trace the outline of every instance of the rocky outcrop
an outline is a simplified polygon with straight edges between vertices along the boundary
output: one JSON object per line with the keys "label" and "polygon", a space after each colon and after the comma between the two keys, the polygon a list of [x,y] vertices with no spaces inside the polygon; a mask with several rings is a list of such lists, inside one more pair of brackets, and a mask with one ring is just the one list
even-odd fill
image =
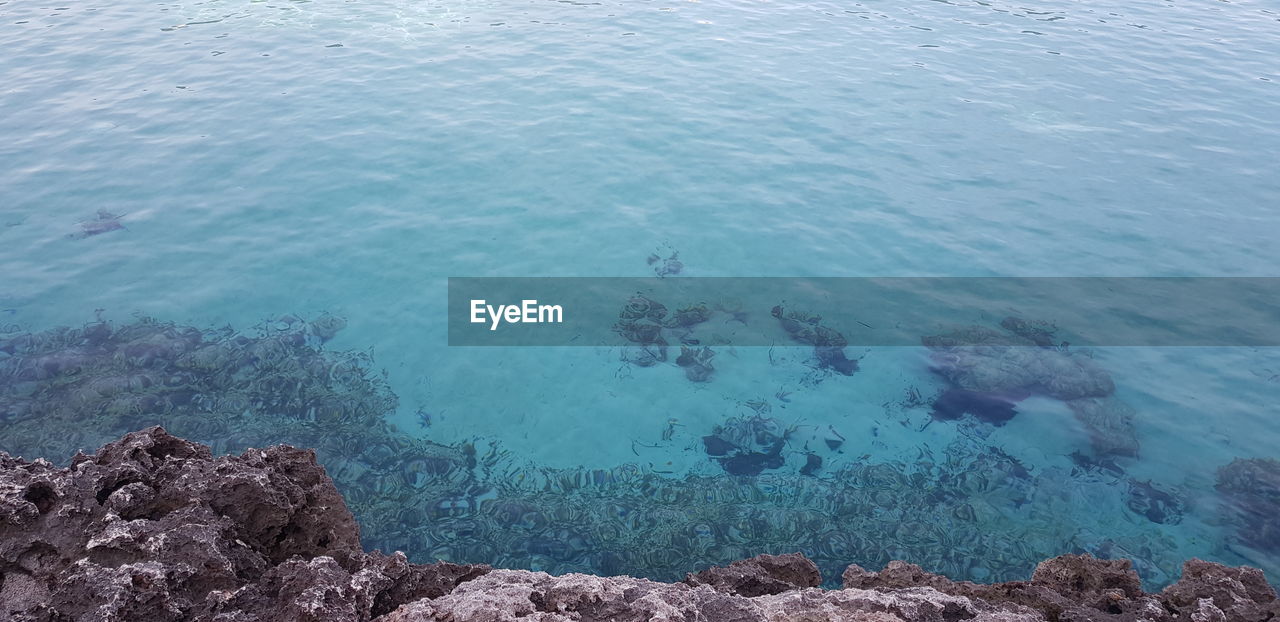
{"label": "rocky outcrop", "polygon": [[1066,622],[1258,622],[1280,618],[1280,602],[1260,570],[1245,567],[1231,568],[1220,564],[1193,559],[1184,564],[1182,578],[1159,593],[1144,593],[1138,576],[1128,560],[1100,560],[1087,555],[1065,555],[1039,563],[1030,581],[1018,581],[987,585],[954,581],[925,571],[918,566],[900,561],[891,562],[881,572],[870,572],[852,564],[843,574],[843,584],[846,589],[898,590],[924,585],[944,594],[968,598],[972,601],[1035,611],[1043,620]]}
{"label": "rocky outcrop", "polygon": [[26,462],[0,453],[0,621],[132,621],[369,620],[411,600],[443,596],[461,582],[488,571],[485,567],[445,565],[413,566],[401,555],[365,554],[360,547],[358,526],[312,451],[282,446],[249,451],[240,456],[213,458],[209,449],[151,427],[103,447],[94,456],[76,455],[69,468],[57,468],[46,461]]}
{"label": "rocky outcrop", "polygon": [[751,597],[782,593],[793,590],[820,586],[822,582],[818,567],[812,561],[797,553],[782,555],[761,555],[751,559],[733,562],[725,567],[715,567],[696,573],[689,573],[684,582],[690,586],[707,585],[721,592]]}
{"label": "rocky outcrop", "polygon": [[354,519],[312,452],[281,446],[216,459],[207,448],[152,427],[105,446],[93,456],[77,455],[67,469],[0,455],[0,620],[28,622],[97,621],[293,622],[556,621],[583,620],[686,621],[827,620],[877,622],[1140,622],[1259,622],[1280,617],[1280,603],[1260,571],[1193,560],[1185,564],[1183,578],[1158,594],[1145,593],[1129,562],[1069,555],[1042,562],[1030,580],[987,585],[954,581],[897,561],[876,573],[851,565],[844,573],[844,589],[823,591],[817,567],[800,554],[762,556],[688,575],[683,583],[666,584],[637,578],[561,575],[445,563],[411,564],[403,554],[363,553]]}

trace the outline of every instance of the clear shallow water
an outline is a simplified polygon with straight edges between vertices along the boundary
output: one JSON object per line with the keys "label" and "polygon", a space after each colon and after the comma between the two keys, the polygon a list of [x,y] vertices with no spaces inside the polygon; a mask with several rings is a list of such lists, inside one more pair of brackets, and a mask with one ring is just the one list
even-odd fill
{"label": "clear shallow water", "polygon": [[[349,324],[326,349],[367,351],[400,401],[388,418],[400,435],[506,450],[502,470],[635,468],[666,479],[676,491],[841,485],[875,491],[840,469],[861,464],[919,464],[923,451],[1012,456],[1032,474],[979,500],[973,533],[1020,533],[1024,551],[961,543],[911,541],[896,528],[953,514],[950,502],[898,514],[877,508],[874,495],[836,512],[804,499],[740,499],[712,511],[607,484],[591,491],[597,513],[616,511],[614,546],[530,518],[455,529],[510,492],[488,480],[456,485],[470,512],[430,498],[400,529],[380,525],[388,507],[353,502],[375,544],[464,561],[662,575],[758,552],[814,545],[753,508],[812,511],[802,519],[876,540],[879,547],[825,544],[829,559],[872,564],[896,552],[969,578],[1004,578],[1036,557],[1077,549],[1140,558],[1148,581],[1164,582],[1189,555],[1275,567],[1274,554],[1235,547],[1213,486],[1216,470],[1236,457],[1274,457],[1277,354],[1231,349],[1105,349],[1096,355],[1135,414],[1141,457],[1117,462],[1124,472],[1079,470],[1070,455],[1091,445],[1062,403],[1034,398],[1007,427],[929,421],[929,408],[897,405],[912,386],[928,397],[943,387],[914,349],[874,349],[854,377],[824,377],[799,349],[772,359],[760,348],[720,353],[712,383],[690,384],[674,366],[626,367],[616,351],[584,349],[480,350],[445,347],[445,277],[651,275],[646,256],[678,251],[688,276],[1012,275],[1275,275],[1278,197],[1280,14],[1262,2],[1060,3],[1030,8],[998,3],[560,2],[216,2],[53,5],[11,0],[0,5],[0,162],[0,321],[12,333],[86,324],[98,309],[119,325],[139,314],[193,326],[247,328],[285,314],[344,316]],[[816,478],[798,475],[802,451],[758,481],[728,480],[698,440],[761,398],[782,423],[802,422],[793,445],[822,448],[819,431],[834,426],[848,439]],[[1158,524],[1126,507],[1131,481],[1149,481],[1186,498],[1185,520]],[[692,516],[693,543],[681,543],[609,506],[621,498]],[[72,239],[98,209],[122,215],[125,229]],[[542,513],[584,493],[552,488],[519,501]],[[675,561],[626,556],[660,541],[672,551],[698,550]],[[745,513],[772,527],[719,529]],[[965,561],[945,560],[942,551],[969,546]],[[513,552],[483,542],[525,542]]]}

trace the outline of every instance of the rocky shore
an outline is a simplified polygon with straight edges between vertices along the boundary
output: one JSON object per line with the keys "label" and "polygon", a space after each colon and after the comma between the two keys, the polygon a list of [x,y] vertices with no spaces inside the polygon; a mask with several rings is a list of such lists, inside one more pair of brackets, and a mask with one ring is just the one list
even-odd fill
{"label": "rocky shore", "polygon": [[1069,555],[1043,561],[1029,580],[986,585],[951,580],[898,561],[875,573],[851,564],[843,573],[843,590],[822,590],[818,567],[799,554],[758,557],[688,575],[683,582],[667,584],[628,577],[564,575],[446,563],[412,564],[400,553],[363,552],[355,520],[312,451],[279,446],[216,459],[208,448],[151,427],[104,446],[93,456],[77,455],[67,468],[0,455],[0,621],[43,622],[79,621],[340,622],[634,620],[674,621],[839,620],[874,622],[1087,622],[1258,622],[1280,618],[1280,602],[1260,571],[1192,560],[1184,565],[1182,579],[1158,593],[1145,593],[1128,561]]}

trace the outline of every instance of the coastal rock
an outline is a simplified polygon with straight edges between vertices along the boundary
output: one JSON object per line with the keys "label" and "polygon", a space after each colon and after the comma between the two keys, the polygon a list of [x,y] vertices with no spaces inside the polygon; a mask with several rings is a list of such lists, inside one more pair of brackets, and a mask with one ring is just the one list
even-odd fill
{"label": "coastal rock", "polygon": [[781,593],[791,590],[821,586],[821,578],[818,567],[812,561],[797,553],[781,555],[762,555],[746,560],[736,561],[725,567],[715,567],[696,573],[688,573],[684,582],[690,586],[707,585],[721,592],[750,597]]}
{"label": "coastal rock", "polygon": [[250,450],[239,456],[214,458],[207,447],[184,441],[155,426],[102,447],[94,456],[76,455],[69,468],[57,468],[43,460],[28,462],[0,454],[0,620],[145,620],[367,620],[400,604],[396,600],[446,594],[459,581],[486,570],[482,567],[443,565],[411,567],[403,556],[362,553],[357,524],[312,451],[283,446]]}
{"label": "coastal rock", "polygon": [[846,589],[900,590],[912,586],[927,586],[942,593],[965,597],[977,602],[1034,610],[1045,619],[1066,622],[1210,622],[1217,620],[1236,622],[1259,622],[1280,617],[1280,601],[1259,570],[1245,567],[1233,568],[1197,559],[1185,562],[1181,579],[1158,594],[1149,594],[1142,591],[1139,577],[1128,560],[1098,560],[1087,554],[1062,556],[1039,563],[1031,580],[987,585],[952,580],[925,571],[918,566],[898,561],[891,562],[881,572],[871,572],[852,564],[843,574],[843,584]]}
{"label": "coastal rock", "polygon": [[199,622],[334,622],[673,621],[738,622],[800,620],[868,622],[1260,622],[1280,617],[1280,603],[1260,571],[1195,560],[1186,563],[1182,579],[1158,594],[1145,593],[1129,561],[1067,555],[1042,562],[1029,580],[986,585],[952,580],[897,560],[876,573],[854,565],[844,570],[844,589],[823,590],[817,565],[800,554],[764,555],[691,574],[682,583],[664,583],[624,576],[560,575],[447,563],[413,564],[401,553],[362,552],[357,524],[312,452],[281,446],[215,458],[207,447],[182,440],[155,426],[108,444],[91,457],[79,453],[65,469],[43,460],[30,462],[0,453],[0,620],[20,622],[194,621]]}

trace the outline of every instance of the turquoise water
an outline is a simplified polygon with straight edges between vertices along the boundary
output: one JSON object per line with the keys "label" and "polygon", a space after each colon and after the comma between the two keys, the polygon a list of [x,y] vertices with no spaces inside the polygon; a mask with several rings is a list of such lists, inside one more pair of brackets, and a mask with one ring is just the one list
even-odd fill
{"label": "turquoise water", "polygon": [[[1007,426],[932,420],[926,400],[944,388],[919,348],[849,348],[862,369],[849,378],[818,369],[804,350],[722,349],[712,382],[690,383],[673,363],[639,369],[606,348],[471,349],[446,347],[445,278],[452,276],[653,276],[648,256],[679,254],[683,276],[1276,276],[1280,145],[1280,12],[1263,2],[1054,2],[1033,8],[995,2],[320,2],[37,3],[0,2],[0,325],[7,337],[106,319],[120,327],[140,316],[208,329],[333,314],[347,321],[325,352],[363,351],[399,401],[384,413],[391,434],[494,453],[487,473],[441,484],[444,496],[417,495],[422,479],[379,506],[387,486],[352,502],[370,544],[434,557],[563,571],[627,572],[664,577],[758,552],[804,549],[830,568],[906,554],[934,570],[975,580],[1024,576],[1036,558],[1072,550],[1135,558],[1149,583],[1168,582],[1189,555],[1280,569],[1280,547],[1245,546],[1215,477],[1232,459],[1276,457],[1280,354],[1267,349],[1100,349],[1093,354],[1133,413],[1139,456],[1079,462],[1097,448],[1061,401],[1032,396]],[[754,478],[732,478],[705,453],[701,438],[728,421],[757,415],[797,425],[784,466]],[[1005,483],[915,498],[906,509],[879,492],[942,489],[942,480],[989,463],[1025,467]],[[1127,504],[1135,484],[1147,482],[1181,500],[1180,521],[1155,522]],[[615,473],[593,485],[549,485],[530,474],[578,470]],[[254,411],[253,444],[290,440],[297,427],[273,435],[271,413]],[[530,518],[577,506],[598,516],[592,535],[566,531],[583,517]],[[953,533],[961,520],[976,541],[921,539],[919,524]],[[326,449],[320,460],[364,470],[358,450]],[[118,431],[84,417],[85,449]],[[7,449],[55,453],[63,446],[10,438]],[[801,475],[806,445],[825,460],[817,475]],[[101,209],[122,226],[86,236]],[[837,508],[819,501],[833,492],[866,495]],[[828,429],[847,439],[837,451],[825,447]],[[864,542],[814,542],[810,532]],[[393,526],[385,518],[421,501]],[[747,321],[771,321],[766,307]]]}

